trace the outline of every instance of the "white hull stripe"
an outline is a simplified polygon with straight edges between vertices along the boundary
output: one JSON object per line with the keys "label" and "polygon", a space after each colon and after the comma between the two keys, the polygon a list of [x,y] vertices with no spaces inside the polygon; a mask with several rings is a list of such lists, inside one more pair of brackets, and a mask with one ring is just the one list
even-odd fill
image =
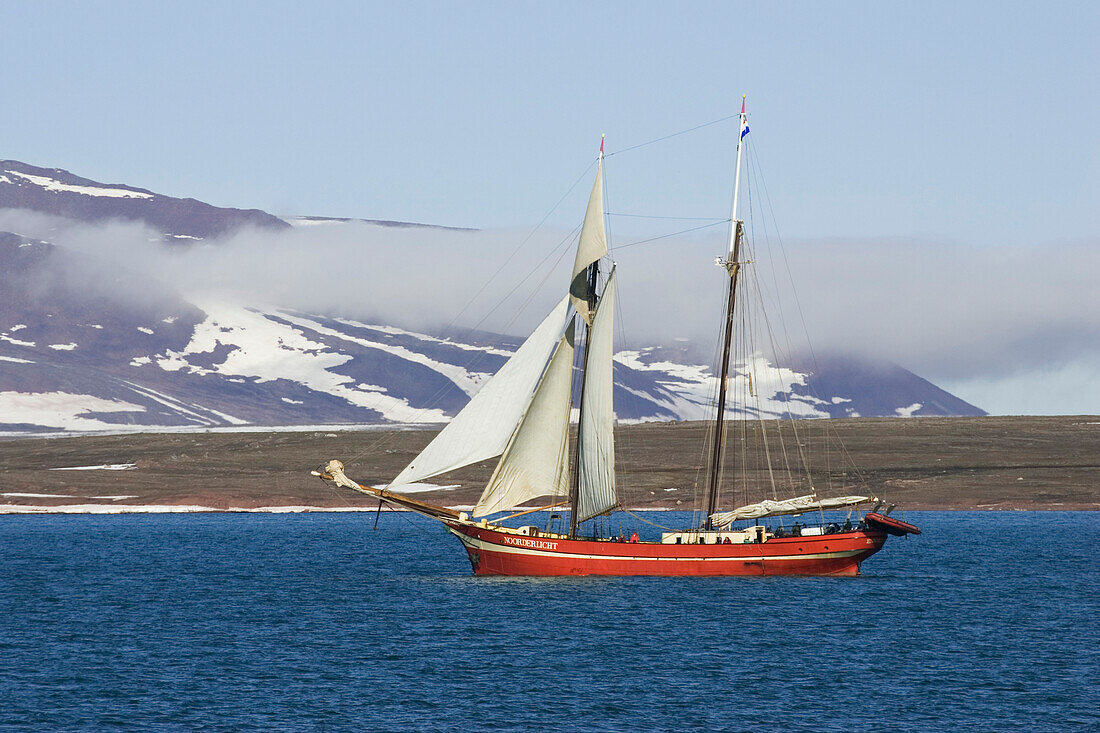
{"label": "white hull stripe", "polygon": [[478,550],[510,554],[527,555],[550,558],[631,561],[642,561],[647,562],[658,561],[693,562],[701,561],[714,562],[738,562],[833,559],[851,557],[867,551],[859,549],[855,550],[793,555],[717,557],[694,557],[585,554],[550,551],[500,545],[468,536],[452,529],[450,530],[468,547]]}

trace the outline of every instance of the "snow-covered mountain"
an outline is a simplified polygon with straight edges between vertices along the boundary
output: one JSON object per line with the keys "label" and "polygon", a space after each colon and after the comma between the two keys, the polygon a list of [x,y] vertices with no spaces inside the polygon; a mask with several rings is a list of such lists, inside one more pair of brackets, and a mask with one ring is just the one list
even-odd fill
{"label": "snow-covered mountain", "polygon": [[[0,433],[361,423],[440,423],[451,417],[518,346],[521,339],[480,332],[440,335],[271,306],[247,307],[214,299],[191,299],[169,291],[127,300],[127,274],[115,273],[115,281],[74,288],[71,272],[84,272],[80,254],[14,233],[0,233]],[[732,393],[752,396],[734,409],[763,414],[793,414],[805,417],[974,414],[985,413],[898,366],[839,356],[775,366],[760,357],[737,366]],[[4,161],[0,163],[0,208],[31,208],[87,222],[120,217],[139,220],[182,242],[244,226],[287,227],[285,222],[262,212],[219,209],[195,201],[174,199],[127,186],[108,186],[60,171]],[[615,355],[616,409],[619,421],[706,419],[715,384],[710,368],[693,363],[682,348],[656,345]],[[327,222],[340,221],[308,217],[292,223]],[[118,207],[136,201],[141,207]]]}
{"label": "snow-covered mountain", "polygon": [[143,222],[164,233],[167,239],[185,241],[217,236],[245,226],[273,229],[289,228],[288,223],[263,211],[216,207],[193,199],[180,199],[121,184],[104,184],[77,176],[65,170],[41,168],[12,160],[0,160],[0,208],[31,210],[84,222],[95,222],[117,219]]}
{"label": "snow-covered mountain", "polygon": [[[248,307],[216,301],[189,301],[169,293],[156,302],[128,307],[104,295],[54,287],[49,273],[58,270],[59,247],[10,234],[1,234],[0,247],[0,432],[13,432],[352,423],[434,423],[452,416],[520,343],[518,339],[477,332],[444,338],[388,326],[285,309]],[[872,415],[981,414],[977,409],[899,367],[833,357],[814,367],[777,367],[762,359],[736,366],[732,393],[743,393],[752,374],[752,400],[732,410],[813,417]],[[616,354],[616,409],[620,421],[705,419],[716,382],[707,367],[685,362],[676,349],[653,347]]]}
{"label": "snow-covered mountain", "polygon": [[278,230],[296,226],[318,226],[357,222],[397,228],[420,227],[446,229],[454,228],[394,221],[307,216],[281,218],[260,210],[217,207],[191,198],[181,199],[122,184],[106,184],[75,175],[63,169],[38,167],[12,160],[0,160],[0,209],[20,209],[58,216],[86,223],[116,220],[141,222],[163,233],[166,241],[185,243],[223,235],[244,227]]}

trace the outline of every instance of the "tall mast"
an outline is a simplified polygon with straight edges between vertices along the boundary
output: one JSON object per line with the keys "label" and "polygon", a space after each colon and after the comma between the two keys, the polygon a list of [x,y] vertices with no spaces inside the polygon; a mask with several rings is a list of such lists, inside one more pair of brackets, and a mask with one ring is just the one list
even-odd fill
{"label": "tall mast", "polygon": [[[582,453],[580,426],[585,407],[585,387],[586,381],[583,376],[587,373],[591,332],[591,325],[586,324],[585,339],[582,361],[581,382],[581,388],[578,409],[578,426],[576,450],[571,478],[570,495],[570,527],[569,536],[573,538],[576,534],[578,523],[580,461]],[[589,302],[590,308],[594,308],[596,299],[595,295],[596,281],[598,274],[598,262],[589,265],[588,280],[590,291]]]}
{"label": "tall mast", "polygon": [[723,349],[719,377],[719,389],[716,418],[714,447],[710,469],[710,480],[708,488],[704,529],[709,532],[713,527],[712,516],[716,509],[720,471],[725,439],[724,428],[729,366],[732,338],[737,278],[740,266],[739,257],[744,223],[738,219],[738,206],[743,139],[748,132],[747,118],[745,110],[745,96],[743,95],[740,116],[739,138],[736,150],[735,182],[727,260],[718,263],[725,267],[729,276],[727,306],[725,316]]}
{"label": "tall mast", "polygon": [[[579,483],[581,452],[581,441],[580,418],[584,414],[585,402],[585,375],[587,371],[591,331],[591,323],[582,318],[585,323],[585,334],[581,376],[581,388],[578,406],[578,426],[576,452],[572,469],[569,500],[570,504],[570,523],[569,538],[575,537],[578,525]],[[586,277],[588,312],[592,313],[596,305],[596,291],[599,268],[599,259],[588,265]],[[604,138],[602,135],[598,163],[598,171],[602,169],[602,162],[604,155]],[[602,198],[602,190],[598,193]]]}

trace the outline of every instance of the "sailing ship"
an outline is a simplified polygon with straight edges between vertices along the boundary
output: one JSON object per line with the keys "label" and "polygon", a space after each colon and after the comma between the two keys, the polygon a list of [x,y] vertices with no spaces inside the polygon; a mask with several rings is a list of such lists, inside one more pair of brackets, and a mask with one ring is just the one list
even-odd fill
{"label": "sailing ship", "polygon": [[[881,503],[867,494],[820,497],[815,489],[798,496],[766,499],[719,511],[723,475],[729,377],[739,275],[747,262],[741,260],[744,223],[738,218],[743,143],[749,127],[742,98],[728,253],[718,260],[727,273],[722,356],[719,369],[716,411],[702,521],[686,529],[665,531],[654,541],[600,535],[582,524],[622,508],[616,486],[613,390],[613,337],[616,290],[616,269],[600,267],[608,254],[603,194],[603,141],[567,292],[510,358],[438,434],[386,487],[365,486],[349,478],[337,459],[312,472],[324,480],[377,497],[382,502],[438,520],[463,543],[475,575],[573,575],[734,576],[745,575],[856,575],[861,562],[880,550],[889,535],[919,534],[917,527],[877,511]],[[431,504],[402,493],[399,488],[496,457],[501,456],[475,507],[469,512]],[[553,531],[532,525],[510,526],[504,523],[538,510],[522,510],[491,522],[490,517],[547,496],[551,502],[540,510],[568,505],[568,522]],[[758,519],[818,513],[821,526],[771,527]],[[573,404],[575,360],[581,363],[576,450],[570,451],[570,427]],[[824,510],[850,509],[845,526],[825,521]],[[862,504],[874,508],[851,524],[851,511]],[[577,355],[576,343],[583,330],[583,351]]]}

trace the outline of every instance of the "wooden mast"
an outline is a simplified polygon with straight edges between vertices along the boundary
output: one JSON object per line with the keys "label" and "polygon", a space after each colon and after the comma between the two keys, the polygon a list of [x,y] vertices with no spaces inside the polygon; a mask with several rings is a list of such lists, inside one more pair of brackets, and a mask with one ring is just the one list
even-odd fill
{"label": "wooden mast", "polygon": [[725,414],[728,380],[728,373],[732,341],[737,277],[740,266],[740,247],[743,231],[743,222],[737,218],[743,139],[748,130],[745,108],[745,96],[743,95],[740,116],[739,140],[737,146],[735,184],[732,210],[728,256],[725,262],[718,262],[726,268],[729,275],[728,297],[726,309],[722,358],[719,373],[719,390],[715,423],[715,436],[710,471],[710,479],[707,494],[704,531],[713,530],[712,516],[716,509],[723,451],[725,439]]}

